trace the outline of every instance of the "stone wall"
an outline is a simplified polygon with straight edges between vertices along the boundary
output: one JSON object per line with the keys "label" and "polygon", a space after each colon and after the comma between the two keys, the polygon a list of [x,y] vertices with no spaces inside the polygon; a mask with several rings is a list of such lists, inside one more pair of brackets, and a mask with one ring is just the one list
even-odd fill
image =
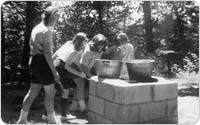
{"label": "stone wall", "polygon": [[165,78],[154,77],[158,79],[158,82],[138,83],[133,83],[131,84],[123,80],[115,79],[98,79],[95,75],[90,82],[89,93],[89,110],[88,117],[89,123],[98,124],[122,124],[145,123],[161,123],[165,124],[170,123],[175,124],[178,122],[177,105],[177,85],[175,82],[164,79]]}

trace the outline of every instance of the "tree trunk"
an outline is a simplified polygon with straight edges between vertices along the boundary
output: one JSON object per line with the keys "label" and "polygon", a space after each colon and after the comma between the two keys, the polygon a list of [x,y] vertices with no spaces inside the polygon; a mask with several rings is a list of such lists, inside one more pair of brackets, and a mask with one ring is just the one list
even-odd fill
{"label": "tree trunk", "polygon": [[25,39],[23,49],[22,65],[24,67],[28,67],[29,55],[30,50],[29,43],[31,32],[33,27],[33,23],[32,21],[34,16],[35,18],[35,15],[33,15],[32,11],[34,11],[33,3],[29,1],[28,3],[27,1],[27,4],[26,13],[27,11],[26,16],[26,24]]}
{"label": "tree trunk", "polygon": [[35,16],[34,13],[34,8],[36,4],[33,2],[37,2],[35,1],[27,1],[26,16],[26,24],[25,39],[23,49],[23,53],[21,65],[22,65],[21,74],[22,77],[21,78],[22,81],[20,82],[30,82],[30,79],[28,67],[29,58],[30,48],[29,43],[31,32],[33,28],[33,21]]}
{"label": "tree trunk", "polygon": [[5,34],[3,25],[4,23],[3,12],[1,7],[1,64],[2,70],[5,64]]}
{"label": "tree trunk", "polygon": [[103,27],[102,14],[102,5],[101,1],[94,1],[94,7],[97,11],[99,15],[99,21],[100,31],[103,35]]}
{"label": "tree trunk", "polygon": [[144,17],[144,22],[145,32],[145,36],[146,48],[147,52],[148,52],[152,53],[153,51],[153,37],[152,28],[151,13],[151,5],[150,1],[144,1],[143,5]]}

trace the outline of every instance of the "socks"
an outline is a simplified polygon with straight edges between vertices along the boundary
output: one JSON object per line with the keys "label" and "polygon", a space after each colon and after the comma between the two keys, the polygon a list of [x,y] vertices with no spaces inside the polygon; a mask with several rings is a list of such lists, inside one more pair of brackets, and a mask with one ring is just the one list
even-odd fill
{"label": "socks", "polygon": [[68,99],[62,98],[61,99],[61,104],[60,102],[61,106],[61,114],[62,116],[66,116],[68,103]]}
{"label": "socks", "polygon": [[80,100],[79,103],[80,107],[80,111],[85,111],[87,108],[84,100]]}
{"label": "socks", "polygon": [[55,112],[54,111],[50,114],[48,114],[48,124],[57,124],[57,122],[55,118]]}
{"label": "socks", "polygon": [[24,111],[23,108],[20,113],[19,120],[18,119],[17,124],[26,124],[27,121],[28,111]]}

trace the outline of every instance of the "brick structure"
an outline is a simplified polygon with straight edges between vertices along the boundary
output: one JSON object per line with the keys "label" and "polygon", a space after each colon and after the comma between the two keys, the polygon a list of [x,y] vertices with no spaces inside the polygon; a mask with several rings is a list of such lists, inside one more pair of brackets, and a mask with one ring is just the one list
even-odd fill
{"label": "brick structure", "polygon": [[122,124],[145,123],[151,124],[155,123],[166,124],[168,123],[177,124],[178,120],[177,107],[177,83],[160,77],[153,77],[158,79],[158,82],[136,83],[129,83],[123,80],[115,79],[99,79],[95,75],[90,82],[89,93],[89,110],[88,117],[89,123],[98,124]]}

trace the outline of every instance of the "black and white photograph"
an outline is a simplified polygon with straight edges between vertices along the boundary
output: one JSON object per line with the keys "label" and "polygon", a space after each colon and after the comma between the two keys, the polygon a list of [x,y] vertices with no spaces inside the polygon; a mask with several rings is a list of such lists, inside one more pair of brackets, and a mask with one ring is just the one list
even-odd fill
{"label": "black and white photograph", "polygon": [[1,124],[174,124],[185,125],[198,124],[200,116],[200,109],[199,86],[200,81],[199,64],[199,2],[191,0],[184,1],[171,1],[162,0],[158,1],[144,0],[94,0],[90,1],[68,0],[26,1],[16,1],[8,0],[1,3],[1,59],[1,77],[0,98],[1,102],[0,107]]}

